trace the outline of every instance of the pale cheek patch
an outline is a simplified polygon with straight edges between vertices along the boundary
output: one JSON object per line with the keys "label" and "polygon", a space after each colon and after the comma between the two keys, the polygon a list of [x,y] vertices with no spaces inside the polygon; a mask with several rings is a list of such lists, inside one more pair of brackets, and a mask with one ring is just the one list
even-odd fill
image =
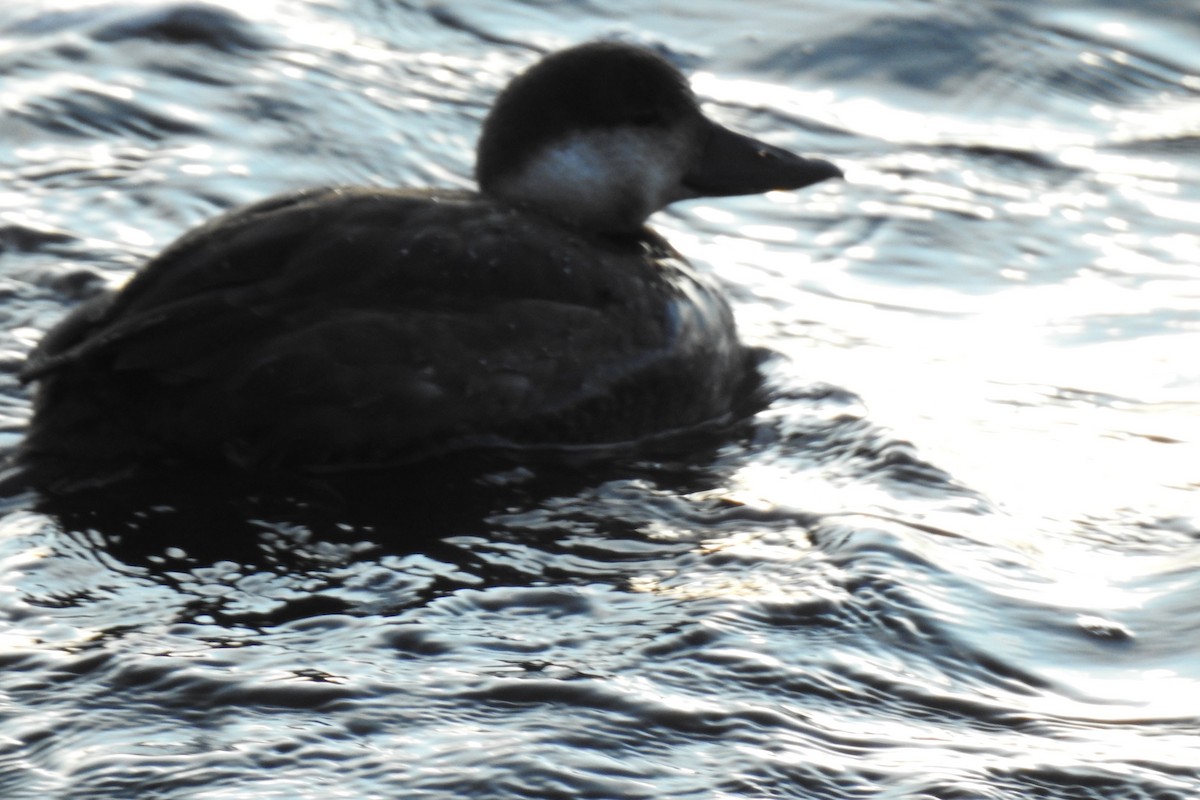
{"label": "pale cheek patch", "polygon": [[593,131],[572,136],[544,150],[510,181],[503,193],[511,199],[540,208],[556,216],[565,217],[599,227],[638,225],[653,212],[682,196],[681,181],[684,169],[674,138],[665,132],[639,129],[623,129],[614,131]]}

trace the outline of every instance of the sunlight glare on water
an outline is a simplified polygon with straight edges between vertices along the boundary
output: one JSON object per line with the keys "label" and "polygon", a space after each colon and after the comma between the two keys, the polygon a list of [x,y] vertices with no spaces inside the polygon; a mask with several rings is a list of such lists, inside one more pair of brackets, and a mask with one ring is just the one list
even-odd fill
{"label": "sunlight glare on water", "polygon": [[689,261],[725,286],[746,342],[765,349],[766,408],[717,437],[661,454],[559,469],[533,463],[473,480],[432,470],[403,486],[374,475],[316,497],[248,497],[207,488],[82,509],[47,508],[27,493],[0,500],[0,797],[73,800],[424,797],[794,798],[798,800],[1186,800],[1200,795],[1200,671],[1194,645],[1200,632],[1200,226],[1200,64],[1195,13],[1174,3],[788,4],[473,4],[16,0],[0,7],[0,313],[0,444],[11,453],[31,416],[31,393],[15,379],[24,355],[70,309],[101,285],[118,285],[175,237],[225,209],[291,189],[330,184],[472,187],[474,139],[492,98],[511,76],[552,48],[600,36],[646,44],[683,67],[712,117],[773,144],[834,160],[847,177],[794,192],[680,202],[652,222]]}

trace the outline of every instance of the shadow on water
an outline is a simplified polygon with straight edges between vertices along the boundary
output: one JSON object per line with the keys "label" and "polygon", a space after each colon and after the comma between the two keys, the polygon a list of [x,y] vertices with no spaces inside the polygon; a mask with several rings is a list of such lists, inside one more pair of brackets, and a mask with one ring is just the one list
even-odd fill
{"label": "shadow on water", "polygon": [[[357,581],[379,565],[413,583],[391,597],[402,606],[419,605],[468,584],[478,586],[520,586],[546,579],[556,560],[573,558],[572,545],[562,544],[567,532],[594,524],[598,544],[589,545],[589,556],[604,562],[607,540],[641,539],[635,506],[643,497],[623,502],[606,492],[621,492],[633,485],[676,496],[721,486],[725,468],[716,454],[731,432],[690,435],[653,451],[584,460],[511,458],[491,453],[448,457],[408,467],[316,477],[248,477],[195,469],[144,471],[120,482],[61,496],[38,495],[32,509],[54,521],[55,550],[64,547],[89,560],[94,557],[203,601],[204,585],[224,583],[215,573],[232,564],[240,575],[270,575],[278,590],[307,581],[308,588],[253,622],[267,625],[324,613],[356,612],[355,602],[342,594],[344,580]],[[211,602],[197,602],[182,618],[207,616],[219,621],[230,614],[216,595]],[[610,556],[617,562],[623,557],[618,545]],[[408,574],[414,563],[421,581]]]}
{"label": "shadow on water", "polygon": [[[473,452],[392,469],[303,477],[276,474],[254,477],[194,469],[146,469],[122,481],[65,495],[41,494],[30,509],[52,520],[39,539],[67,563],[95,565],[57,579],[69,598],[136,584],[166,589],[179,622],[210,620],[224,626],[268,626],[324,614],[392,614],[429,603],[464,588],[605,584],[624,589],[639,575],[676,572],[685,553],[704,553],[705,543],[769,530],[807,536],[825,515],[804,511],[810,481],[866,481],[901,499],[963,493],[948,476],[920,459],[913,448],[861,417],[857,396],[823,384],[785,390],[775,385],[763,411],[733,423],[665,438],[634,451],[596,453]],[[757,485],[751,464],[762,466],[786,482]],[[39,582],[34,594],[56,603],[64,592]],[[742,502],[740,495],[761,493],[763,502]]]}

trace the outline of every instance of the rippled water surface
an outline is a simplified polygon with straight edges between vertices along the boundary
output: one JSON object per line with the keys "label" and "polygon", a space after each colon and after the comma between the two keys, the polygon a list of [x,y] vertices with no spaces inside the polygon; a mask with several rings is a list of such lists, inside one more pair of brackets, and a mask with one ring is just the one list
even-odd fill
{"label": "rippled water surface", "polygon": [[656,47],[685,69],[714,117],[773,142],[836,160],[848,178],[799,193],[684,203],[655,222],[696,264],[728,283],[745,337],[778,353],[767,366],[775,403],[726,438],[656,461],[626,461],[551,473],[535,465],[475,482],[425,475],[438,491],[368,491],[372,504],[238,497],[215,488],[179,502],[50,513],[26,494],[3,501],[0,532],[0,796],[7,798],[938,798],[1183,800],[1200,796],[1200,36],[1200,19],[1188,2],[860,2],[408,3],[361,0],[181,3],[6,0],[0,11],[0,445],[19,442],[30,404],[14,373],[27,350],[61,315],[100,284],[115,284],[181,232],[228,207],[290,188],[329,183],[469,186],[475,133],[494,91],[540,52],[591,37],[614,36]]}

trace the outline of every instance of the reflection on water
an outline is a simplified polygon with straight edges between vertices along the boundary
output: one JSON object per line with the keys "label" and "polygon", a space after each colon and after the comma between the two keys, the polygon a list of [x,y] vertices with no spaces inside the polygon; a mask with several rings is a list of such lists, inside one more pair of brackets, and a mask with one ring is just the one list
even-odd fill
{"label": "reflection on water", "polygon": [[18,442],[30,407],[13,376],[25,352],[74,302],[129,272],[181,232],[222,209],[292,187],[330,183],[469,186],[476,127],[497,87],[541,51],[593,36],[615,35],[654,46],[696,73],[695,86],[713,116],[783,146],[830,156],[848,180],[793,193],[682,204],[655,221],[683,253],[728,284],[746,338],[777,353],[765,366],[772,404],[743,426],[672,450],[558,470],[537,464],[385,476],[274,491],[218,484],[143,486],[66,508],[11,496],[0,509],[0,796],[94,798],[401,797],[1190,798],[1200,793],[1196,657],[1200,586],[1200,379],[1194,355],[1200,348],[1200,167],[1194,145],[1200,109],[1196,16],[1181,4],[1076,2],[1045,7],[1000,1],[968,6],[785,4],[628,5],[619,10],[484,2],[466,7],[312,3],[20,2],[0,8],[0,314],[0,446]]}

